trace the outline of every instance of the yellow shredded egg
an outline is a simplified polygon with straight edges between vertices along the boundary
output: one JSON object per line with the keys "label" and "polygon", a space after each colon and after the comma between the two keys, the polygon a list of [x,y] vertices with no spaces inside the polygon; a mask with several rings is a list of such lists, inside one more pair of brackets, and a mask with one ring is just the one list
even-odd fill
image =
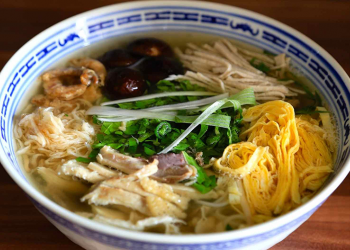
{"label": "yellow shredded egg", "polygon": [[[214,162],[214,169],[220,173],[231,176],[232,181],[228,188],[228,192],[230,196],[229,203],[237,210],[242,210],[245,215],[251,215],[250,220],[255,221],[267,220],[275,215],[287,212],[298,205],[320,187],[333,170],[333,160],[331,151],[336,145],[330,145],[329,134],[332,129],[328,113],[322,113],[322,117],[319,122],[309,116],[295,117],[294,108],[289,103],[281,101],[272,101],[248,109],[243,116],[243,121],[248,123],[248,128],[241,133],[240,137],[244,142],[229,145],[225,150],[222,157]],[[327,122],[325,129],[321,125],[322,121]],[[248,202],[249,208],[243,203]],[[243,190],[239,189],[241,184]]]}

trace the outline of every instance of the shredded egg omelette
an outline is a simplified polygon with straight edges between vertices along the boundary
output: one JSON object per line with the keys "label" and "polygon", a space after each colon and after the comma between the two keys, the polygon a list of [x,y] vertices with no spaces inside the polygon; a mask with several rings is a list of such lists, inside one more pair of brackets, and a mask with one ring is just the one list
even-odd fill
{"label": "shredded egg omelette", "polygon": [[225,150],[221,158],[215,161],[214,169],[222,174],[227,174],[231,180],[228,186],[229,202],[234,209],[246,215],[248,223],[261,222],[271,219],[275,215],[285,213],[309,199],[312,194],[321,186],[333,169],[333,153],[335,149],[335,143],[332,126],[328,113],[322,113],[317,121],[309,115],[301,115],[296,117],[292,105],[283,101],[272,101],[248,109],[244,114],[243,119],[247,126],[240,136],[243,142],[229,145]]}

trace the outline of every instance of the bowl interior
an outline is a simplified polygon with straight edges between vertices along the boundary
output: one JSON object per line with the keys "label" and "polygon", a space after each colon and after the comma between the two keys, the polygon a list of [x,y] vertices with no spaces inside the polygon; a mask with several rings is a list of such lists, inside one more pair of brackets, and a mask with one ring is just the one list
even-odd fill
{"label": "bowl interior", "polygon": [[[327,182],[330,182],[344,167],[349,155],[349,112],[350,106],[349,79],[347,75],[331,56],[312,41],[290,28],[264,16],[237,8],[216,4],[193,2],[141,2],[109,6],[82,14],[62,22],[45,31],[34,38],[18,51],[3,69],[0,78],[0,89],[1,111],[0,121],[1,137],[0,142],[1,150],[1,160],[6,169],[18,183],[28,182],[15,153],[15,143],[12,136],[14,119],[15,115],[20,113],[38,86],[37,78],[44,71],[51,67],[61,64],[69,58],[78,55],[85,55],[96,56],[99,52],[116,46],[116,42],[123,43],[123,38],[155,35],[159,35],[173,43],[174,34],[182,34],[192,41],[203,41],[199,37],[208,37],[217,36],[229,38],[267,50],[273,53],[285,53],[292,58],[293,67],[309,80],[322,96],[333,115],[338,129],[339,139],[335,170]],[[20,184],[22,188],[26,189],[24,184]],[[99,50],[102,44],[104,49]]]}

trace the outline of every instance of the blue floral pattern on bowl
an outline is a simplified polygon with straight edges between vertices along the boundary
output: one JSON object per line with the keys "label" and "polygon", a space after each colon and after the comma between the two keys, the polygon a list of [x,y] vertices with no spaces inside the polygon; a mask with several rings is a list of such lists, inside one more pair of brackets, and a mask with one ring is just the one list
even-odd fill
{"label": "blue floral pattern on bowl", "polygon": [[[329,109],[335,114],[335,120],[339,128],[339,146],[337,154],[335,174],[343,167],[349,155],[349,143],[350,125],[349,121],[350,99],[350,93],[345,81],[346,77],[333,67],[334,63],[325,58],[324,54],[313,48],[306,37],[297,38],[289,28],[282,28],[277,22],[258,16],[254,18],[239,9],[229,8],[225,11],[220,8],[210,8],[208,4],[193,2],[185,4],[178,2],[163,4],[159,2],[152,2],[142,7],[137,7],[125,4],[123,8],[112,6],[101,11],[93,11],[63,22],[59,25],[60,29],[54,28],[38,36],[36,44],[31,43],[27,46],[28,50],[24,51],[6,76],[1,78],[3,83],[0,88],[0,103],[1,107],[0,122],[1,137],[0,144],[6,166],[11,166],[17,173],[23,181],[27,181],[21,170],[15,155],[14,141],[12,139],[14,116],[23,97],[34,80],[47,68],[54,62],[68,55],[77,49],[111,38],[133,33],[142,33],[161,30],[194,32],[218,35],[238,40],[270,51],[274,53],[285,53],[292,58],[293,66],[302,72],[315,86],[329,105]],[[76,233],[107,245],[130,249],[168,249],[172,247],[179,250],[192,249],[233,249],[251,245],[275,236],[292,228],[303,222],[319,207],[321,203],[309,209],[302,215],[276,228],[262,233],[236,239],[209,243],[183,244],[179,243],[175,244],[151,243],[135,240],[127,240],[120,237],[109,235],[80,225],[62,217],[39,202],[35,198],[31,198],[36,207],[44,214],[64,227]]]}

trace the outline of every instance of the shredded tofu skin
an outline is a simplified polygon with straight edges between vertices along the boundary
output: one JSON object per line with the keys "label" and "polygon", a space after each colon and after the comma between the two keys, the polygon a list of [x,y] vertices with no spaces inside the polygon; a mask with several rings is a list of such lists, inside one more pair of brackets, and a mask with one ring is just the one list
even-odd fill
{"label": "shredded tofu skin", "polygon": [[[335,140],[327,140],[328,136],[327,132],[320,122],[307,115],[295,117],[293,107],[288,103],[281,101],[273,101],[248,109],[244,115],[244,120],[249,126],[241,135],[241,139],[248,141],[231,145],[226,148],[223,156],[214,163],[214,168],[221,173],[228,175],[231,180],[228,184],[229,201],[232,207],[246,216],[246,223],[252,222],[257,223],[271,219],[275,216],[286,212],[306,201],[318,190],[333,170],[333,153]],[[242,183],[244,188],[239,188]],[[248,201],[248,205],[244,201]]]}
{"label": "shredded tofu skin", "polygon": [[[56,170],[66,161],[80,157],[87,157],[91,149],[91,145],[93,142],[97,128],[94,124],[87,122],[87,117],[85,114],[87,107],[92,106],[87,101],[77,99],[74,104],[70,103],[67,109],[67,103],[63,103],[55,107],[47,107],[49,108],[38,107],[32,114],[23,114],[15,126],[14,135],[18,145],[18,149],[17,154],[23,156],[24,169],[28,172],[38,167],[47,167]],[[65,109],[65,113],[60,111]]]}
{"label": "shredded tofu skin", "polygon": [[[173,75],[168,78],[169,80],[178,79],[185,79],[189,80],[193,83],[204,87],[215,92],[227,92],[234,94],[246,88],[253,88],[255,93],[256,100],[260,101],[283,100],[298,96],[298,94],[305,94],[304,90],[300,90],[289,86],[294,80],[285,81],[281,81],[285,76],[285,72],[290,71],[290,58],[287,58],[285,54],[281,54],[274,57],[263,53],[244,49],[237,46],[225,39],[215,41],[213,45],[205,44],[200,46],[190,43],[186,44],[186,48],[183,52],[179,48],[175,48],[175,52],[185,67],[189,69],[184,75]],[[263,72],[251,65],[250,62],[257,64],[262,64],[269,68],[272,76],[268,76]]]}

